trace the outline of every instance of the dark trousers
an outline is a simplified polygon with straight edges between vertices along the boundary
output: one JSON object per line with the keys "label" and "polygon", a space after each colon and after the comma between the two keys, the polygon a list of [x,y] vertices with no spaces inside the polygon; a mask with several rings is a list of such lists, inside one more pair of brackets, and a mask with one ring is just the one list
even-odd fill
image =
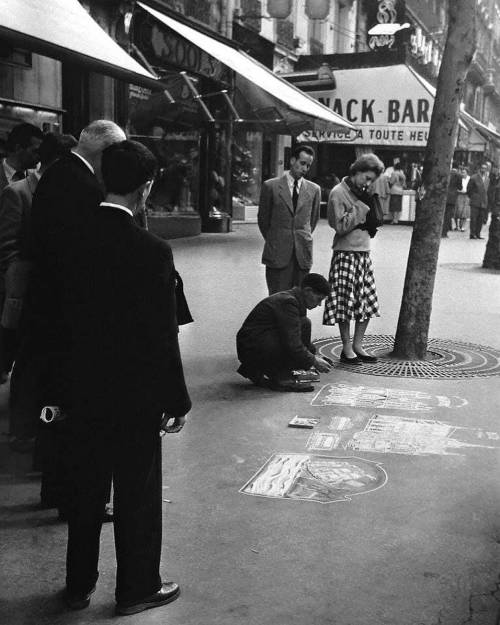
{"label": "dark trousers", "polygon": [[309,272],[308,270],[301,269],[298,264],[294,253],[291,260],[286,267],[277,269],[268,267],[266,265],[266,282],[268,287],[269,295],[279,292],[291,289],[295,286],[300,286],[303,279]]}
{"label": "dark trousers", "polygon": [[470,236],[479,237],[481,234],[481,230],[483,225],[487,220],[487,210],[480,207],[470,205]]}
{"label": "dark trousers", "polygon": [[445,236],[452,228],[452,219],[455,209],[455,204],[446,204],[442,228],[442,236]]}
{"label": "dark trousers", "polygon": [[116,600],[121,603],[132,603],[158,591],[161,587],[160,567],[162,526],[161,489],[161,440],[159,434],[160,415],[126,414],[124,409],[116,413],[115,426],[111,426],[103,419],[72,419],[68,452],[69,480],[72,494],[68,514],[67,587],[70,592],[87,593],[97,581],[100,537],[103,507],[109,493],[109,482],[112,475],[114,488],[114,528],[117,565]]}
{"label": "dark trousers", "polygon": [[[252,341],[251,345],[242,345],[240,341],[237,345],[238,357],[244,369],[250,373],[263,373],[272,379],[289,377],[291,370],[297,368],[297,363],[293,362],[289,351],[282,341],[278,333],[268,333],[265,337],[258,341]],[[301,321],[301,336],[302,342],[310,351],[315,352],[315,348],[311,344],[311,322],[307,317],[303,317]]]}

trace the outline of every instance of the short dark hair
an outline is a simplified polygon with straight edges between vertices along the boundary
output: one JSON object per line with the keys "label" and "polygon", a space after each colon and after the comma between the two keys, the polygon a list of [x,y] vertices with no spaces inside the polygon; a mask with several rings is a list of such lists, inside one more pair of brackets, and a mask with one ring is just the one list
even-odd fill
{"label": "short dark hair", "polygon": [[7,139],[6,145],[8,152],[14,152],[19,144],[23,149],[29,146],[32,138],[43,139],[43,134],[40,128],[29,123],[22,123],[13,127],[8,136]]}
{"label": "short dark hair", "polygon": [[49,164],[62,156],[69,153],[71,149],[77,145],[77,141],[76,138],[69,134],[62,134],[46,133],[38,150],[41,165],[45,166]]}
{"label": "short dark hair", "polygon": [[103,150],[101,167],[103,180],[107,192],[116,193],[122,195],[130,193],[148,181],[153,179],[157,168],[157,161],[151,151],[138,141],[125,140],[109,146]]}
{"label": "short dark hair", "polygon": [[303,289],[308,287],[316,293],[323,296],[327,296],[331,293],[331,288],[328,282],[322,275],[315,273],[308,273],[303,279],[301,285]]}
{"label": "short dark hair", "polygon": [[[353,175],[359,172],[373,171],[377,177],[384,171],[384,164],[375,154],[369,153],[361,156],[352,163],[349,169],[349,174]],[[394,164],[394,169],[397,169],[397,164]]]}
{"label": "short dark hair", "polygon": [[307,145],[302,145],[298,144],[300,145],[296,145],[292,151],[290,159],[291,158],[299,158],[300,153],[303,152],[313,157],[314,158],[315,157],[315,153],[313,149],[309,146]]}

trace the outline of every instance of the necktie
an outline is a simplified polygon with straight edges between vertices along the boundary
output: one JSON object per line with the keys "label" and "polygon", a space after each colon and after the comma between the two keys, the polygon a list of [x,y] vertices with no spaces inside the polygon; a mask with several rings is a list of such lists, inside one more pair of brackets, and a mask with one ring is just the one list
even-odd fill
{"label": "necktie", "polygon": [[292,197],[292,201],[294,212],[296,211],[299,193],[298,192],[298,181],[296,178],[294,181]]}
{"label": "necktie", "polygon": [[25,171],[21,170],[17,171],[16,171],[12,178],[12,181],[18,181],[23,179],[27,177],[26,176]]}

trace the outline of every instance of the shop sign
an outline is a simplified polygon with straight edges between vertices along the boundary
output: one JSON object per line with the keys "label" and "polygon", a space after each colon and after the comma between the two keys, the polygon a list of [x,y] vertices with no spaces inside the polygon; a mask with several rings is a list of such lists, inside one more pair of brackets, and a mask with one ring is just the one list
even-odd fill
{"label": "shop sign", "polygon": [[299,141],[327,141],[368,145],[383,145],[413,147],[424,147],[427,143],[434,98],[430,91],[422,84],[406,65],[346,70],[335,70],[337,89],[328,91],[307,92],[323,104],[355,125],[357,129],[355,134],[343,131],[306,131],[300,135]]}

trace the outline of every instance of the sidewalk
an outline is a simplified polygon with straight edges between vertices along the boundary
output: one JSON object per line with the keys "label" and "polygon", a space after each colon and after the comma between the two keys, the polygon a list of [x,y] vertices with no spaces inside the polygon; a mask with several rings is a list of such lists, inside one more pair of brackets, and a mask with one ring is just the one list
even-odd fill
{"label": "sidewalk", "polygon": [[[196,322],[181,329],[181,348],[194,408],[181,435],[164,438],[164,516],[163,569],[166,578],[180,582],[183,595],[171,605],[127,618],[127,623],[185,625],[442,625],[497,623],[500,596],[499,443],[494,435],[499,433],[500,386],[498,377],[449,380],[368,376],[337,369],[324,376],[313,394],[280,394],[253,387],[236,374],[235,334],[254,303],[266,295],[261,240],[256,224],[237,224],[234,232],[172,241],[176,263]],[[38,486],[25,457],[9,454],[2,442],[0,461],[0,562],[0,621],[9,625],[102,624],[113,620],[114,562],[112,526],[104,526],[99,584],[89,609],[72,614],[63,610],[56,594],[63,586],[66,528],[54,522],[54,511],[36,511]],[[486,241],[469,240],[468,233],[453,233],[442,241],[434,298],[430,337],[473,343],[500,349],[500,273],[480,269]],[[315,431],[329,433],[332,416],[360,424],[377,412],[400,419],[436,420],[459,429],[449,435],[456,440],[467,436],[480,445],[421,455],[343,449],[312,451],[306,449],[311,430],[290,429],[286,424],[296,413],[321,419]],[[378,489],[333,504],[253,496],[238,492],[274,454],[324,455],[324,467],[334,459],[372,468],[379,478]],[[374,241],[373,257],[382,315],[370,324],[369,334],[394,335],[398,316],[411,229],[406,226],[384,226]],[[424,407],[414,411],[391,408],[377,409],[349,405],[310,405],[323,385],[342,385],[349,388],[389,389],[394,395],[419,392]],[[315,232],[314,271],[328,275],[332,233],[323,220]],[[337,336],[337,329],[322,326],[320,309],[311,314],[315,338]],[[0,388],[0,431],[5,431],[6,387]]]}

